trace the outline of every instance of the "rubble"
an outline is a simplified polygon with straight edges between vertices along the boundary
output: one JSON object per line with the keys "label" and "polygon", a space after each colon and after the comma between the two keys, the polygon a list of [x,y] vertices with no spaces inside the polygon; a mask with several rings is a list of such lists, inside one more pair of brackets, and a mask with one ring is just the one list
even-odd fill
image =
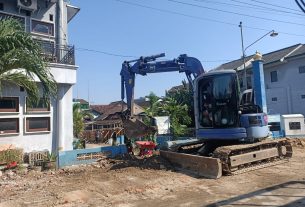
{"label": "rubble", "polygon": [[303,138],[287,138],[289,142],[290,142],[293,147],[304,148],[305,148],[305,137]]}

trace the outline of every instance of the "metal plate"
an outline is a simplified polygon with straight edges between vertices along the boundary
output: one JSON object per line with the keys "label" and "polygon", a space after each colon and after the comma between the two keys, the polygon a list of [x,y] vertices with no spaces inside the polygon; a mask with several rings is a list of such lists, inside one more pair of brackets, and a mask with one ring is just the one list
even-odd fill
{"label": "metal plate", "polygon": [[278,149],[276,148],[270,148],[272,149],[268,149],[257,151],[252,152],[239,155],[232,156],[230,157],[231,167],[237,167],[237,166],[258,161],[263,160],[270,158],[277,157],[279,156]]}
{"label": "metal plate", "polygon": [[207,157],[193,155],[173,152],[160,150],[160,155],[164,158],[170,162],[176,167],[181,168],[199,176],[215,179],[220,178],[222,175],[222,167],[220,159]]}

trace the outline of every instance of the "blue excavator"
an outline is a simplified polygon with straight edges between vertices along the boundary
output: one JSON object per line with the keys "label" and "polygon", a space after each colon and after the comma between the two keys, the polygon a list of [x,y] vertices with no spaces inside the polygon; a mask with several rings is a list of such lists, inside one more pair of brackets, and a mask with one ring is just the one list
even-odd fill
{"label": "blue excavator", "polygon": [[205,73],[201,63],[198,59],[188,56],[184,54],[173,60],[156,60],[166,55],[164,53],[156,55],[143,57],[137,59],[123,62],[121,72],[121,97],[123,102],[126,94],[127,109],[122,116],[125,137],[129,138],[140,137],[146,134],[154,133],[156,129],[143,123],[141,120],[134,115],[134,97],[135,75],[146,75],[150,73],[154,73],[171,72],[175,71],[185,74],[189,82],[190,89],[193,93],[196,131],[196,138],[187,140],[169,141],[164,145],[160,151],[160,155],[178,167],[204,177],[213,178],[218,178],[223,174],[235,174],[263,167],[289,159],[292,155],[292,148],[290,143],[285,139],[272,140],[267,138],[269,134],[267,116],[263,111],[264,105],[260,104],[258,99],[262,100],[264,95],[254,88],[253,90],[246,90],[242,93],[240,93],[238,77],[236,70],[222,70],[209,72]]}

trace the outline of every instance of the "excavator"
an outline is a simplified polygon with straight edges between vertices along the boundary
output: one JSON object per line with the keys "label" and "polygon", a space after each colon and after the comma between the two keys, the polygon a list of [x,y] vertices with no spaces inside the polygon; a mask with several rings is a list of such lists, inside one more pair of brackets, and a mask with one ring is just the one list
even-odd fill
{"label": "excavator", "polygon": [[[205,72],[200,61],[196,58],[183,54],[172,60],[156,60],[166,55],[163,53],[123,62],[121,72],[121,98],[123,102],[126,94],[127,109],[122,117],[125,135],[128,138],[140,137],[146,134],[155,133],[155,127],[148,126],[134,115],[134,97],[135,75],[140,75],[144,76],[151,73],[174,72],[185,73],[189,83],[190,89],[193,93],[196,131],[196,139],[168,141],[160,150],[160,155],[179,168],[204,177],[211,178],[219,178],[224,174],[229,175],[236,174],[280,163],[287,160],[292,157],[292,145],[285,139],[267,139],[269,132],[267,115],[263,112],[265,107],[260,101],[265,94],[256,89],[257,85],[252,89],[245,90],[242,94],[240,91],[238,73],[234,70],[222,70],[209,72]],[[257,77],[253,78],[263,82],[263,78]],[[264,86],[264,82],[259,84]]]}

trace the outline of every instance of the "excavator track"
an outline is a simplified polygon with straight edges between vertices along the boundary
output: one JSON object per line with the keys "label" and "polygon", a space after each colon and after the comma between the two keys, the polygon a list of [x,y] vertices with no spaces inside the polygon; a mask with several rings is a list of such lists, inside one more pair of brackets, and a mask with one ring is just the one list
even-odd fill
{"label": "excavator track", "polygon": [[236,145],[218,147],[213,153],[213,158],[217,158],[221,160],[222,166],[222,170],[224,174],[231,175],[238,174],[262,168],[281,163],[286,161],[292,157],[292,147],[287,139],[280,139],[276,140],[267,140],[252,144]]}

